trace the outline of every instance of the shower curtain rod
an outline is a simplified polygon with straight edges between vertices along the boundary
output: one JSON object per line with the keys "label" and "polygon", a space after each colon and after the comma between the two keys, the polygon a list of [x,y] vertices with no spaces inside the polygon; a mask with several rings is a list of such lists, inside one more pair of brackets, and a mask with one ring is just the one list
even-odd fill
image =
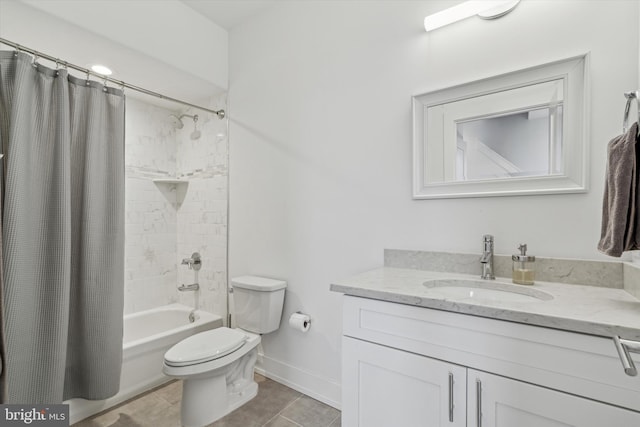
{"label": "shower curtain rod", "polygon": [[207,108],[174,98],[131,84],[102,75],[93,71],[59,59],[33,49],[28,48],[3,38],[0,38],[0,44],[4,44],[13,47],[19,52],[22,51],[34,55],[36,59],[43,58],[56,63],[56,66],[61,66],[65,68],[71,68],[87,75],[87,81],[90,75],[92,75],[106,82],[110,82],[119,85],[122,89],[126,88],[165,100],[171,101],[180,104],[215,114],[219,119],[223,119],[226,114],[224,109],[216,110]]}

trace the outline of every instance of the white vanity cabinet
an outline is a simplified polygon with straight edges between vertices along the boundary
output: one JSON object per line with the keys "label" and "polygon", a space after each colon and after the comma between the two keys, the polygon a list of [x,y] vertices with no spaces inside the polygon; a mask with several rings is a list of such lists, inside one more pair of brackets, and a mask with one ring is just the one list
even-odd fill
{"label": "white vanity cabinet", "polygon": [[[490,426],[501,427],[554,427],[565,426],[588,427],[632,427],[640,425],[640,414],[635,412],[570,394],[476,370],[469,369],[468,374],[467,425],[474,427]],[[434,425],[447,426],[443,423]]]}
{"label": "white vanity cabinet", "polygon": [[343,337],[343,379],[342,426],[392,427],[445,426],[462,427],[467,426],[466,413],[466,368],[419,355],[348,337]]}
{"label": "white vanity cabinet", "polygon": [[439,426],[500,427],[631,427],[640,426],[640,378],[625,376],[611,339],[593,336],[351,296],[344,296],[342,426],[347,427],[435,427]]}

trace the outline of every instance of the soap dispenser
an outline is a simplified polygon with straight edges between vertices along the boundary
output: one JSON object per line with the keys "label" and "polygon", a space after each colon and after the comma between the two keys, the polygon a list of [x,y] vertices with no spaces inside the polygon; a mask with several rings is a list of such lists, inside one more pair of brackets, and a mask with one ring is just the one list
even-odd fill
{"label": "soap dispenser", "polygon": [[516,254],[512,255],[513,266],[512,273],[512,279],[513,283],[524,285],[533,285],[535,277],[535,256],[526,255],[527,248],[527,244],[520,244],[518,248],[520,250],[520,254]]}

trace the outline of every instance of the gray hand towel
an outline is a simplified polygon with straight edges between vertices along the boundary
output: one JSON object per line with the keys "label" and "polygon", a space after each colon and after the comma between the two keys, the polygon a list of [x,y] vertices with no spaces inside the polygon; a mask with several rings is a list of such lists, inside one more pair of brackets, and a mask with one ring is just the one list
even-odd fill
{"label": "gray hand towel", "polygon": [[637,147],[638,131],[638,123],[634,123],[626,133],[611,140],[608,145],[608,155],[602,217],[601,238],[598,246],[598,250],[610,256],[620,257],[624,251],[640,249],[640,199],[638,193],[638,158],[640,151]]}

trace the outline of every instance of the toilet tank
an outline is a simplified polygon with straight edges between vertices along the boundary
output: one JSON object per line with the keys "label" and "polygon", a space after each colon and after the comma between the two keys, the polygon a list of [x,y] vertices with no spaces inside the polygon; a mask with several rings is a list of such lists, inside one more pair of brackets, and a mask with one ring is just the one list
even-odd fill
{"label": "toilet tank", "polygon": [[231,279],[234,303],[236,326],[253,333],[264,334],[272,332],[279,328],[282,314],[286,282],[284,281],[255,276],[242,276]]}

